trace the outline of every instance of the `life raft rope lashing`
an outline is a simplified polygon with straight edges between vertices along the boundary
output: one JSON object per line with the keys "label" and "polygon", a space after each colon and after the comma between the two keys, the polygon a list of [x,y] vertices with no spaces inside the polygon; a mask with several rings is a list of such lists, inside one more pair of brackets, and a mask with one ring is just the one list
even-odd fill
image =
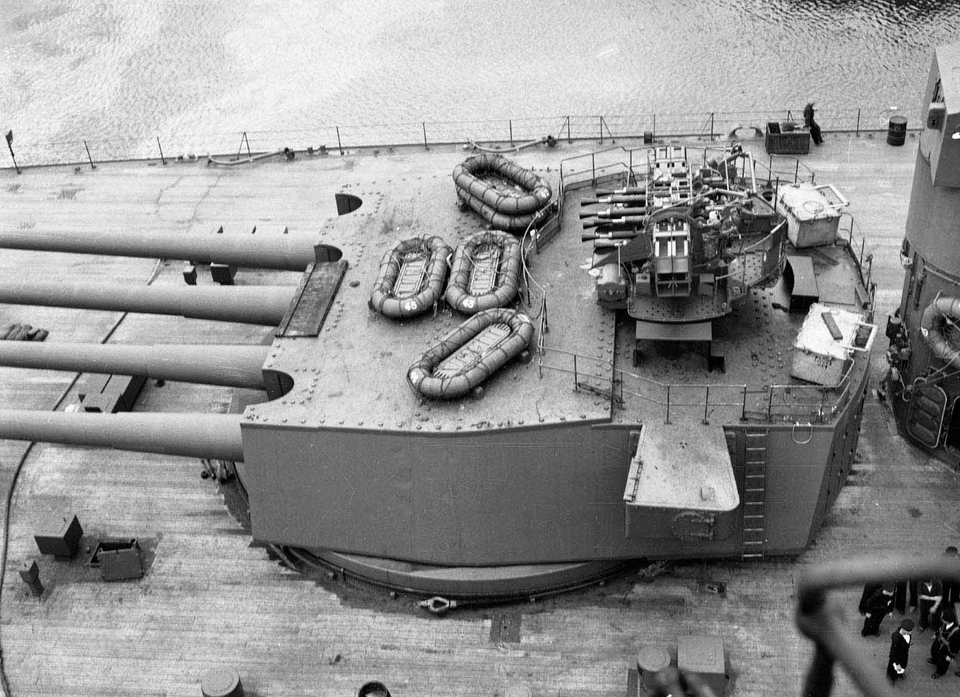
{"label": "life raft rope lashing", "polygon": [[534,331],[533,322],[527,315],[512,309],[496,308],[480,312],[468,319],[420,356],[407,372],[408,385],[418,394],[433,399],[455,399],[468,394],[530,345]]}
{"label": "life raft rope lashing", "polygon": [[494,228],[514,234],[522,234],[537,217],[537,213],[518,215],[511,215],[498,212],[494,207],[471,195],[463,189],[457,188],[456,192],[459,199],[468,207],[489,223]]}
{"label": "life raft rope lashing", "polygon": [[446,276],[451,249],[439,236],[410,238],[399,242],[383,256],[378,274],[369,302],[371,308],[390,318],[401,319],[421,314],[435,305],[441,296],[444,280]]}
{"label": "life raft rope lashing", "polygon": [[503,232],[491,231],[473,234],[455,250],[445,297],[447,304],[457,311],[466,314],[474,314],[484,310],[505,306],[517,295],[521,262],[521,249],[519,241],[515,237]]}

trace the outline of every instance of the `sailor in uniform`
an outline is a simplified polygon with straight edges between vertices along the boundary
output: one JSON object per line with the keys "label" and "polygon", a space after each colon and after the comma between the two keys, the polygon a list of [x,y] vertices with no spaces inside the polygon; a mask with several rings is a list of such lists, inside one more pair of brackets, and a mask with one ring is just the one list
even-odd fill
{"label": "sailor in uniform", "polygon": [[879,630],[883,619],[893,608],[893,599],[895,588],[895,583],[886,583],[878,590],[873,593],[868,600],[865,607],[866,613],[861,635],[866,636],[870,635],[879,636]]}
{"label": "sailor in uniform", "polygon": [[816,145],[820,145],[823,141],[820,127],[815,120],[815,116],[814,103],[811,102],[806,105],[803,112],[805,127],[809,129],[813,141]]}
{"label": "sailor in uniform", "polygon": [[920,581],[918,589],[919,597],[919,611],[918,622],[921,634],[930,626],[936,629],[943,596],[941,580],[936,579]]}
{"label": "sailor in uniform", "polygon": [[936,672],[931,676],[935,679],[942,677],[947,671],[953,658],[960,649],[960,627],[957,623],[956,613],[951,605],[946,605],[942,613],[940,629],[931,647],[931,658],[927,661],[936,666]]}
{"label": "sailor in uniform", "polygon": [[910,632],[914,629],[914,622],[909,619],[903,619],[896,631],[892,634],[890,651],[887,668],[887,676],[891,683],[904,678],[907,665],[911,638]]}

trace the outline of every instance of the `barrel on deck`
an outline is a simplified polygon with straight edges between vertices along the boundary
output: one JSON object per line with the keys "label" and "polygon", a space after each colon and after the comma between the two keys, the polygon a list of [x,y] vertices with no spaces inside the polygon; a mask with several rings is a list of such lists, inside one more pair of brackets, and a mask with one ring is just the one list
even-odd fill
{"label": "barrel on deck", "polygon": [[906,117],[900,116],[893,116],[889,119],[887,140],[887,144],[895,146],[902,146],[905,142],[907,127],[907,121]]}

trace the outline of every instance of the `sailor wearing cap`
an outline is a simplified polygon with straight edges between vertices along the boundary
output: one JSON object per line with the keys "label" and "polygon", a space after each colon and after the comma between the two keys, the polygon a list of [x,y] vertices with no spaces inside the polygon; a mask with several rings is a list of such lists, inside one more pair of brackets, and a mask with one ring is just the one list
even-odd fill
{"label": "sailor wearing cap", "polygon": [[946,673],[953,659],[960,650],[960,627],[958,627],[956,614],[953,605],[947,605],[943,610],[940,628],[931,647],[931,657],[928,661],[936,666],[936,672],[931,676],[936,680]]}
{"label": "sailor wearing cap", "polygon": [[914,622],[909,619],[904,619],[897,630],[893,632],[887,668],[887,677],[893,683],[904,678],[907,665],[911,637],[910,633],[914,627]]}
{"label": "sailor wearing cap", "polygon": [[879,631],[883,618],[893,609],[893,599],[895,588],[895,583],[885,583],[882,587],[873,593],[868,600],[866,604],[866,614],[863,627],[861,631],[861,636],[866,636],[870,635],[879,636]]}

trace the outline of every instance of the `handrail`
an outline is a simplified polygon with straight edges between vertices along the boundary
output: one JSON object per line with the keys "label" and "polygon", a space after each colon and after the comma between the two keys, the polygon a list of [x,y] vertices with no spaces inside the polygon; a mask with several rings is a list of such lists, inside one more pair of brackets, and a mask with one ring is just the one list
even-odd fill
{"label": "handrail", "polygon": [[[760,177],[766,179],[767,185],[778,184],[795,184],[803,182],[814,184],[816,179],[816,173],[797,158],[786,155],[770,155],[767,162],[756,161],[761,168],[766,171],[765,177],[761,173]],[[780,169],[774,167],[774,157],[778,158],[777,163],[781,162],[785,157],[792,160],[793,169]],[[800,175],[803,169],[803,176]]]}
{"label": "handrail", "polygon": [[[848,211],[843,211],[840,215],[840,220],[838,224],[838,234],[846,233],[846,237],[845,241],[853,259],[857,265],[862,282],[866,286],[869,282],[869,277],[865,276],[862,268],[865,261],[869,262],[870,270],[869,276],[872,276],[872,256],[865,256],[866,244],[866,238],[852,214]],[[844,222],[847,222],[847,228],[843,227]],[[859,250],[857,250],[857,243],[859,243]]]}
{"label": "handrail", "polygon": [[[704,413],[704,421],[712,408],[739,408],[742,420],[758,419],[764,422],[795,422],[801,419],[815,423],[823,423],[833,417],[849,399],[852,387],[853,363],[847,366],[838,384],[833,387],[791,384],[766,385],[759,389],[753,389],[747,384],[703,383],[663,383],[651,378],[618,368],[607,358],[582,354],[546,345],[544,331],[540,331],[537,342],[538,364],[541,378],[546,370],[574,376],[574,389],[578,390],[583,384],[583,377],[598,382],[597,388],[616,396],[618,405],[625,406],[627,396],[663,408],[664,423],[670,423],[671,412],[675,413],[677,409],[695,407]],[[583,371],[583,365],[590,362],[603,364],[611,369],[609,375]],[[762,411],[747,406],[747,395],[764,395]],[[545,359],[550,353],[570,359],[569,367],[547,363]],[[677,396],[691,391],[703,392],[704,397],[694,400],[678,400]],[[641,387],[645,385],[664,396],[629,388],[628,379]],[[731,393],[738,394],[735,402],[723,396]]]}
{"label": "handrail", "polygon": [[[94,138],[78,136],[67,140],[30,139],[23,132],[18,137],[18,160],[21,166],[88,163],[87,148],[91,150],[89,163],[131,160],[160,160],[161,152],[167,153],[166,160],[212,155],[231,156],[236,152],[236,138],[244,137],[249,156],[289,148],[298,152],[338,153],[343,156],[348,149],[408,147],[429,147],[448,144],[461,145],[468,142],[507,143],[541,140],[549,133],[569,141],[596,141],[599,122],[603,138],[638,139],[649,133],[656,138],[705,138],[705,121],[711,124],[711,140],[716,137],[733,138],[740,127],[749,126],[760,134],[766,121],[778,119],[787,109],[765,109],[751,111],[670,113],[630,115],[555,116],[451,121],[427,121],[377,124],[323,125],[304,129],[145,133]],[[818,110],[818,118],[825,132],[882,132],[888,129],[889,107],[861,107],[856,109]],[[911,123],[920,124],[920,110],[900,111]]]}
{"label": "handrail", "polygon": [[838,600],[827,595],[829,591],[849,586],[871,583],[899,582],[905,579],[920,579],[933,578],[960,582],[960,559],[943,558],[919,561],[915,558],[897,557],[883,559],[873,556],[820,564],[803,570],[796,581],[797,595],[796,624],[801,633],[815,643],[816,649],[815,655],[808,672],[802,694],[806,697],[829,697],[832,691],[834,662],[839,662],[860,690],[870,697],[894,697],[896,693],[888,684],[882,673],[870,668],[875,662],[862,643],[858,642],[842,624],[842,609]]}

